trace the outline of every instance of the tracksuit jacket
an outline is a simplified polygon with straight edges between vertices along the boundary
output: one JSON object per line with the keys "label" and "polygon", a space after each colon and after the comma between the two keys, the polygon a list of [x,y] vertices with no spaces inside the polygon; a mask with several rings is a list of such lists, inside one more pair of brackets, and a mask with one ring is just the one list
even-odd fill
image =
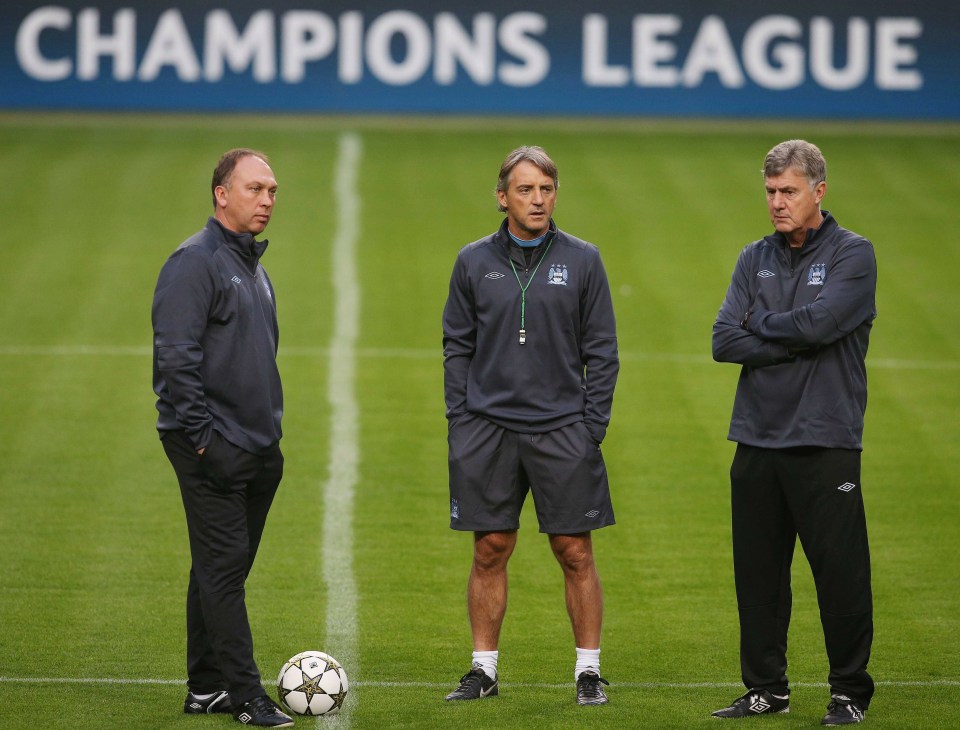
{"label": "tracksuit jacket", "polygon": [[793,251],[779,231],[746,246],[741,253],[713,329],[713,355],[716,361],[742,363],[728,439],[764,449],[815,446],[861,450],[867,387],[865,360],[872,323],[875,318],[876,261],[872,244],[862,236],[840,227],[829,211],[823,211],[823,222],[817,230],[809,230],[803,247]]}
{"label": "tracksuit jacket", "polygon": [[[546,240],[533,252],[528,265],[522,250],[510,240],[506,219],[497,232],[461,248],[454,266],[443,316],[446,417],[451,420],[466,412],[476,413],[507,429],[522,433],[544,433],[581,420],[598,445],[603,440],[609,420],[619,367],[615,320],[607,277],[597,247],[557,229],[552,219]],[[525,345],[518,342],[521,325],[521,283],[526,286]]]}
{"label": "tracksuit jacket", "polygon": [[282,393],[276,358],[279,334],[273,286],[259,261],[269,242],[256,240],[251,234],[236,234],[211,216],[203,229],[180,245],[161,268],[155,292],[152,313],[154,336],[154,389],[157,395],[158,431],[184,430],[198,450],[207,446],[213,429],[237,447],[256,454],[277,443],[281,437]]}

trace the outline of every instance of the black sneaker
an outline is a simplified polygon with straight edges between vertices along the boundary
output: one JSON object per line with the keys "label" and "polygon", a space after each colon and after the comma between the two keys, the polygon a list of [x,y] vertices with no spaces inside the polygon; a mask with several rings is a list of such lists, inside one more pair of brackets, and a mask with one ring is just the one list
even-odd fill
{"label": "black sneaker", "polygon": [[246,725],[281,728],[294,727],[294,720],[282,711],[267,695],[262,695],[240,705],[234,712],[234,719]]}
{"label": "black sneaker", "polygon": [[590,671],[585,671],[579,675],[576,683],[577,697],[577,705],[599,705],[608,703],[608,698],[600,684],[609,685],[608,681],[602,678],[594,672]]}
{"label": "black sneaker", "polygon": [[461,678],[459,687],[445,697],[445,700],[468,700],[479,699],[498,695],[498,679],[491,679],[478,665],[474,665],[472,669]]}
{"label": "black sneaker", "polygon": [[712,717],[725,718],[741,718],[764,714],[782,714],[789,713],[789,700],[788,696],[779,697],[766,690],[751,690],[737,699],[728,707],[720,709],[712,713]]}
{"label": "black sneaker", "polygon": [[863,721],[865,712],[859,702],[841,694],[833,694],[828,705],[828,711],[821,721],[821,725],[831,726],[851,724],[858,724]]}
{"label": "black sneaker", "polygon": [[229,695],[225,690],[219,690],[214,692],[208,697],[202,699],[192,692],[188,692],[184,702],[184,714],[232,713],[233,707]]}

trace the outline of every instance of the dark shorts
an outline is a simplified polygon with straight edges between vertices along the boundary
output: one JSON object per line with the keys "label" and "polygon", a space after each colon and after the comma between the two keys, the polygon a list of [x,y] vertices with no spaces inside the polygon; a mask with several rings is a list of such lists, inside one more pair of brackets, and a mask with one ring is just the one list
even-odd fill
{"label": "dark shorts", "polygon": [[546,433],[526,434],[507,430],[477,415],[465,414],[451,423],[448,434],[451,519],[451,529],[470,531],[502,531],[518,529],[521,510],[528,491],[532,491],[540,531],[549,534],[575,534],[595,530],[615,523],[605,465],[600,448],[593,440],[581,421]]}

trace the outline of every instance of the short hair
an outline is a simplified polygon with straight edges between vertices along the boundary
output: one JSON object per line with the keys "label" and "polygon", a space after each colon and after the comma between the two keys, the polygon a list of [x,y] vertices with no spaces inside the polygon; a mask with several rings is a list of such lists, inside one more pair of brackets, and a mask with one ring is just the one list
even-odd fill
{"label": "short hair", "polygon": [[228,186],[229,180],[238,162],[242,159],[249,156],[257,157],[267,164],[270,165],[269,158],[264,153],[250,148],[235,148],[226,152],[221,156],[213,173],[211,188],[214,210],[216,210],[217,203],[215,192],[216,188],[220,186]]}
{"label": "short hair", "polygon": [[801,139],[795,139],[782,142],[773,147],[766,155],[762,172],[765,178],[779,176],[789,168],[796,168],[807,180],[811,189],[821,182],[826,182],[826,161],[820,149],[812,143]]}
{"label": "short hair", "polygon": [[[521,146],[508,154],[501,165],[495,193],[505,192],[509,184],[509,178],[514,168],[520,163],[526,161],[531,162],[546,175],[552,178],[555,188],[559,188],[558,172],[556,164],[540,146]],[[499,204],[498,198],[498,211],[503,212],[507,209]]]}

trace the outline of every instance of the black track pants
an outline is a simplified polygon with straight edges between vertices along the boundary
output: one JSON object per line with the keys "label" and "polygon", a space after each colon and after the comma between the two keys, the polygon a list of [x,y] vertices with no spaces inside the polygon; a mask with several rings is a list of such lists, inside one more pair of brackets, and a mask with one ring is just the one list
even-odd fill
{"label": "black track pants", "polygon": [[192,562],[187,593],[187,672],[189,689],[199,694],[227,688],[235,707],[264,693],[259,672],[254,660],[252,637],[245,604],[245,581],[253,564],[270,507],[282,476],[283,458],[278,445],[264,454],[252,454],[230,444],[216,433],[201,458],[184,432],[172,431],[163,434],[163,446],[178,478],[187,521]]}
{"label": "black track pants", "polygon": [[829,679],[831,691],[852,697],[868,707],[875,686],[867,670],[873,635],[870,559],[860,479],[860,451],[811,447],[784,449],[764,449],[739,444],[731,469],[734,568],[741,630],[741,670],[744,684],[749,688],[765,688],[776,694],[788,693],[786,650],[792,599],[790,580],[791,564],[798,535],[814,577],[830,670]]}

